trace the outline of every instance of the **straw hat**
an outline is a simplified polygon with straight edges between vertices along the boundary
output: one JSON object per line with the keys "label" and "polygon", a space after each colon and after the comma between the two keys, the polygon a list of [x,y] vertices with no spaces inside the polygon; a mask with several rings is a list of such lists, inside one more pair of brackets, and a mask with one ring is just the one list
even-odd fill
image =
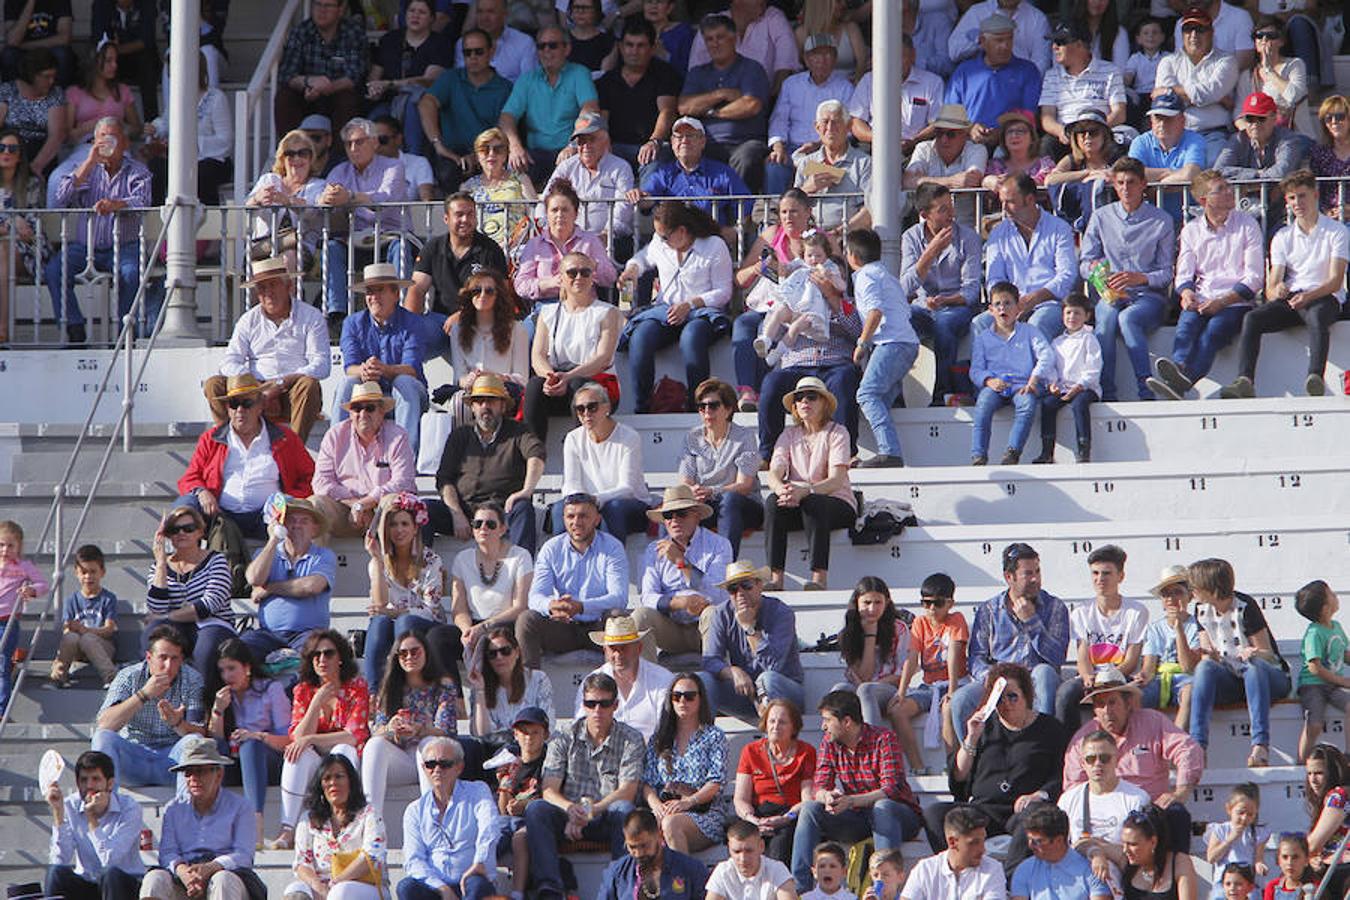
{"label": "straw hat", "polygon": [[244,374],[228,376],[226,384],[227,389],[224,398],[228,399],[262,392],[265,386],[258,381],[252,373],[242,373]]}
{"label": "straw hat", "polygon": [[170,771],[178,772],[193,767],[209,765],[218,766],[234,765],[234,760],[218,753],[215,740],[202,735],[191,735],[183,742],[178,762],[170,767]]}
{"label": "straw hat", "polygon": [[478,375],[468,393],[468,400],[483,397],[511,401],[511,396],[507,390],[503,379],[497,375],[488,373]]}
{"label": "straw hat", "polygon": [[251,278],[243,282],[243,287],[252,288],[265,281],[280,278],[293,278],[295,273],[290,269],[289,259],[285,257],[274,257],[256,261],[253,265]]}
{"label": "straw hat", "polygon": [[794,390],[787,393],[783,399],[783,406],[788,413],[795,415],[795,398],[798,392],[807,391],[814,391],[823,397],[827,408],[825,419],[832,418],[837,408],[837,400],[821,379],[814,376],[807,376],[799,380]]}
{"label": "straw hat", "polygon": [[330,528],[328,518],[323,511],[316,506],[311,500],[287,495],[285,503],[286,507],[286,515],[296,512],[310,515],[315,521],[321,536]]}
{"label": "straw hat", "polygon": [[635,619],[630,616],[614,616],[606,620],[604,631],[593,631],[589,633],[590,639],[596,644],[602,647],[621,645],[640,641],[648,634],[650,630],[638,630]]}
{"label": "straw hat", "polygon": [[713,511],[711,507],[697,500],[694,494],[692,487],[686,484],[676,484],[665,489],[662,504],[657,508],[647,510],[647,516],[651,521],[659,523],[663,520],[663,513],[690,509],[694,509],[698,511],[700,521],[712,515]]}
{"label": "straw hat", "polygon": [[935,128],[942,129],[969,130],[972,124],[969,119],[966,107],[962,104],[942,104],[937,119],[932,123]]}
{"label": "straw hat", "polygon": [[765,583],[769,580],[771,573],[768,567],[757,567],[751,562],[747,560],[737,560],[727,566],[724,580],[716,586],[725,589],[735,583],[747,580],[755,579]]}
{"label": "straw hat", "polygon": [[1189,572],[1187,567],[1182,565],[1170,565],[1162,568],[1158,582],[1150,590],[1150,594],[1161,599],[1163,590],[1177,584],[1189,584]]}
{"label": "straw hat", "polygon": [[354,404],[376,401],[381,403],[386,413],[395,407],[395,400],[391,397],[384,394],[378,382],[366,381],[354,386],[350,399],[342,405],[343,409],[350,413]]}
{"label": "straw hat", "polygon": [[1085,704],[1090,704],[1094,698],[1113,692],[1123,691],[1133,694],[1137,699],[1141,693],[1139,687],[1122,673],[1119,668],[1113,665],[1107,665],[1098,669],[1094,679],[1094,689],[1086,694],[1081,702]]}
{"label": "straw hat", "polygon": [[361,292],[371,287],[386,285],[392,285],[398,287],[406,287],[412,284],[411,280],[399,278],[394,264],[386,263],[375,263],[364,267],[362,280],[350,284],[350,291]]}

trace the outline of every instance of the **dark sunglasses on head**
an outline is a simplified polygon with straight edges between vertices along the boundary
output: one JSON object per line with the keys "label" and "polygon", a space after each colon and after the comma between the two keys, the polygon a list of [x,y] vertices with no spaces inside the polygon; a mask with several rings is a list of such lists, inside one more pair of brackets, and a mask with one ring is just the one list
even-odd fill
{"label": "dark sunglasses on head", "polygon": [[230,398],[226,401],[227,405],[230,409],[251,409],[257,401],[253,398],[240,398]]}
{"label": "dark sunglasses on head", "polygon": [[314,152],[309,148],[290,148],[283,151],[283,156],[289,158],[299,157],[304,158],[311,158]]}
{"label": "dark sunglasses on head", "polygon": [[724,404],[719,400],[699,401],[696,406],[699,411],[714,411],[722,408]]}
{"label": "dark sunglasses on head", "polygon": [[504,658],[508,656],[516,649],[509,644],[504,646],[490,647],[485,652],[485,657],[489,659],[496,658]]}
{"label": "dark sunglasses on head", "polygon": [[700,698],[701,694],[698,690],[681,691],[677,690],[671,692],[671,699],[676,702],[685,701],[691,701]]}
{"label": "dark sunglasses on head", "polygon": [[499,523],[494,519],[474,519],[471,524],[473,529],[485,529],[490,531],[494,531],[499,527]]}
{"label": "dark sunglasses on head", "polygon": [[164,534],[169,537],[179,534],[189,534],[198,531],[198,525],[194,523],[183,524],[167,526],[163,530]]}
{"label": "dark sunglasses on head", "polygon": [[339,651],[335,648],[330,647],[315,650],[313,654],[314,658],[330,659],[339,656]]}
{"label": "dark sunglasses on head", "polygon": [[359,403],[355,404],[352,404],[350,408],[352,413],[375,412],[381,408],[379,404],[369,403]]}
{"label": "dark sunglasses on head", "polygon": [[1342,110],[1337,112],[1330,112],[1323,116],[1322,118],[1324,122],[1345,122],[1348,114]]}
{"label": "dark sunglasses on head", "polygon": [[537,48],[541,50],[552,50],[557,49],[563,46],[563,42],[559,41],[542,41],[537,43]]}
{"label": "dark sunglasses on head", "polygon": [[602,699],[596,698],[587,698],[582,701],[583,706],[588,709],[609,709],[615,706],[618,701],[614,698],[606,698]]}
{"label": "dark sunglasses on head", "polygon": [[593,272],[592,268],[573,268],[565,270],[565,274],[571,278],[588,278],[592,276]]}
{"label": "dark sunglasses on head", "polygon": [[487,47],[466,47],[463,48],[463,54],[466,58],[486,55],[488,51]]}
{"label": "dark sunglasses on head", "polygon": [[579,403],[574,405],[574,412],[578,415],[585,413],[594,413],[600,408],[601,404],[597,401],[592,401],[584,403]]}
{"label": "dark sunglasses on head", "polygon": [[0,153],[7,154],[19,154],[22,148],[20,144],[4,143],[0,143]]}
{"label": "dark sunglasses on head", "polygon": [[437,769],[448,770],[452,769],[458,764],[456,760],[442,759],[423,759],[423,767],[429,772],[433,772]]}

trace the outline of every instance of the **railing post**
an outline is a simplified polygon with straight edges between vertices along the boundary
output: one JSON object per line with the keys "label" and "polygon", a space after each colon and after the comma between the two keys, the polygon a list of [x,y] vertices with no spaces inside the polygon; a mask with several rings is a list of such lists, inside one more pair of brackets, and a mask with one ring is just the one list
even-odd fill
{"label": "railing post", "polygon": [[[133,439],[132,434],[134,398],[133,352],[134,344],[134,322],[137,316],[137,308],[134,304],[132,309],[128,311],[123,321],[124,351],[124,373],[123,397],[124,419],[122,435],[123,439],[123,453],[132,452]],[[142,291],[140,309],[144,309],[144,291]],[[154,323],[150,324],[153,331]]]}

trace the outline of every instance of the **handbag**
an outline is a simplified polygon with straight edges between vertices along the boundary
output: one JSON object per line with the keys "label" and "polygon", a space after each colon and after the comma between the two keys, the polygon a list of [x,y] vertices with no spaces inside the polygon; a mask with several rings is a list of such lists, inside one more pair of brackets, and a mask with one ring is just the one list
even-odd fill
{"label": "handbag", "polygon": [[[661,791],[659,796],[662,801],[686,799],[702,788],[680,782],[668,782]],[[713,801],[692,807],[687,811],[695,813],[708,813],[711,809]]]}
{"label": "handbag", "polygon": [[369,884],[376,887],[381,900],[384,898],[382,873],[379,864],[374,861],[364,849],[348,851],[334,851],[332,858],[332,872],[342,872],[357,861],[364,858],[367,863],[367,873],[356,880],[359,882]]}

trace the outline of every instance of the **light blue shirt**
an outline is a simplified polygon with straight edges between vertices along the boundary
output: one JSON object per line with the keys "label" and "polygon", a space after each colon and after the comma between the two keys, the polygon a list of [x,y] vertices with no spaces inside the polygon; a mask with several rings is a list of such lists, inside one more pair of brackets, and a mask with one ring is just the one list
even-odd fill
{"label": "light blue shirt", "polygon": [[257,837],[255,813],[251,806],[239,795],[222,787],[215,803],[205,814],[198,814],[186,795],[180,795],[168,804],[164,812],[159,857],[160,866],[172,872],[179,864],[210,860],[229,870],[252,868]]}
{"label": "light blue shirt", "polygon": [[337,576],[337,560],[332,550],[312,544],[306,553],[293,562],[286,555],[284,545],[277,547],[267,579],[270,583],[317,575],[325,577],[327,586],[321,593],[308,597],[269,596],[262,601],[259,613],[261,628],[274,633],[300,632],[326,628],[330,625],[330,601],[332,588]]}
{"label": "light blue shirt", "polygon": [[1176,239],[1172,217],[1146,201],[1128,214],[1120,202],[1115,202],[1098,209],[1089,222],[1084,234],[1081,247],[1081,271],[1085,279],[1102,259],[1107,259],[1113,273],[1130,271],[1144,273],[1148,284],[1125,289],[1131,301],[1149,296],[1163,300],[1173,279],[1175,267]]}
{"label": "light blue shirt", "polygon": [[1077,281],[1078,260],[1074,245],[1074,231],[1067,222],[1042,210],[1029,244],[1023,237],[1017,224],[1006,218],[992,230],[986,244],[986,280],[989,286],[1001,281],[1014,283],[1022,295],[1043,288],[1049,291],[1055,299],[1061,300],[1074,288]]}
{"label": "light blue shirt", "polygon": [[971,228],[958,222],[953,223],[953,237],[949,244],[929,266],[926,277],[921,279],[914,267],[930,240],[925,222],[921,220],[902,233],[901,244],[902,261],[899,281],[904,294],[911,302],[925,304],[930,297],[960,293],[970,307],[974,307],[980,301],[982,245],[978,234]]}
{"label": "light blue shirt", "polygon": [[903,343],[918,344],[918,338],[911,324],[911,309],[900,281],[879,261],[873,261],[853,273],[854,298],[864,324],[869,314],[874,311],[881,312],[881,322],[871,338],[874,344]]}
{"label": "light blue shirt", "polygon": [[727,539],[703,527],[698,527],[684,553],[685,567],[683,571],[663,555],[658,555],[657,548],[660,539],[650,542],[644,555],[641,600],[643,606],[656,609],[676,622],[687,624],[697,622],[699,617],[684,611],[671,609],[671,601],[676,594],[698,593],[715,605],[726,602],[728,597],[724,589],[717,586],[718,580],[732,561],[731,545]]}
{"label": "light blue shirt", "polygon": [[1137,135],[1131,142],[1128,153],[1129,156],[1140,161],[1148,168],[1162,168],[1178,170],[1189,164],[1194,164],[1204,168],[1206,160],[1206,146],[1203,137],[1195,131],[1185,129],[1177,145],[1170,150],[1164,149],[1151,131]]}
{"label": "light blue shirt", "polygon": [[577,117],[583,105],[589,102],[598,102],[598,96],[588,69],[576,63],[566,62],[558,73],[556,84],[550,85],[546,71],[541,67],[533,68],[521,75],[515,84],[502,112],[512,116],[519,122],[524,117],[525,143],[530,149],[557,150],[568,144]]}
{"label": "light blue shirt", "polygon": [[[1150,623],[1145,629],[1142,652],[1144,656],[1157,656],[1162,663],[1175,663],[1179,661],[1174,629],[1164,617]],[[1194,615],[1188,617],[1183,626],[1183,631],[1188,647],[1195,648],[1199,646],[1200,635],[1203,630]]]}
{"label": "light blue shirt", "polygon": [[977,390],[984,386],[986,379],[993,377],[1001,378],[1015,389],[1028,384],[1030,376],[1034,375],[1044,384],[1054,377],[1055,369],[1055,356],[1048,341],[1037,327],[1019,321],[1014,324],[1013,334],[1005,338],[992,327],[975,335],[972,345],[972,354],[969,375]]}
{"label": "light blue shirt", "polygon": [[563,595],[569,595],[583,604],[583,611],[573,619],[578,622],[595,622],[604,611],[611,609],[623,610],[628,606],[628,565],[624,545],[608,533],[597,531],[584,553],[576,551],[567,533],[553,536],[541,547],[536,558],[533,580],[529,594],[529,607],[547,617],[551,601]]}
{"label": "light blue shirt", "polygon": [[769,122],[769,147],[778,141],[784,142],[789,151],[802,144],[818,140],[815,130],[816,111],[819,104],[827,100],[837,100],[847,106],[852,97],[853,85],[842,71],[832,70],[823,84],[816,84],[809,71],[795,73],[784,80]]}
{"label": "light blue shirt", "polygon": [[1030,900],[1067,900],[1067,898],[1102,897],[1108,898],[1112,896],[1111,889],[1093,873],[1089,861],[1074,849],[1069,848],[1065,856],[1058,863],[1049,863],[1034,856],[1029,857],[1019,864],[1012,877],[1010,896],[1026,897]]}
{"label": "light blue shirt", "polygon": [[495,870],[497,841],[501,828],[495,801],[489,788],[485,783],[460,779],[456,783],[445,811],[439,809],[433,792],[428,791],[406,808],[403,819],[405,854],[404,870],[406,876],[437,890],[446,885],[457,885],[467,870],[477,863],[483,865],[489,874]]}
{"label": "light blue shirt", "polygon": [[92,830],[83,809],[83,799],[78,795],[66,797],[64,801],[64,819],[61,825],[52,827],[49,857],[50,865],[73,865],[76,873],[88,880],[96,880],[106,871],[115,867],[135,876],[146,871],[139,852],[139,837],[144,826],[142,810],[129,795],[115,789],[110,798],[108,808]]}

